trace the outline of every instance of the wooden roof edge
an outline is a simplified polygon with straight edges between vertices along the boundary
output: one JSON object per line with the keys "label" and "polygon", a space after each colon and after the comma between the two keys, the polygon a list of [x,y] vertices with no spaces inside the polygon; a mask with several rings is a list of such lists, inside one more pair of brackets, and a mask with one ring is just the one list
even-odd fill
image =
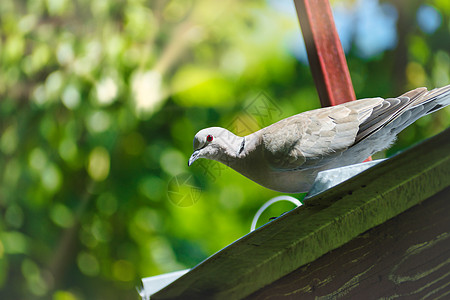
{"label": "wooden roof edge", "polygon": [[450,185],[450,127],[443,132],[388,159],[331,189],[309,199],[300,207],[246,235],[213,255],[184,275],[153,295],[150,299],[172,299],[181,298],[185,299],[206,297],[217,299],[238,299],[246,297],[261,288],[330,251],[339,247],[367,230],[380,224],[412,207]]}

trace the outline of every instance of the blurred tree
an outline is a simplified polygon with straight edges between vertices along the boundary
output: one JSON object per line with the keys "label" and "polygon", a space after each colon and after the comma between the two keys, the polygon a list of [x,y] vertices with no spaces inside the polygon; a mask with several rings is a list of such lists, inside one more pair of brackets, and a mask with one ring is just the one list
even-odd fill
{"label": "blurred tree", "polygon": [[[135,288],[140,278],[192,266],[246,233],[257,208],[276,193],[263,188],[216,163],[203,161],[187,170],[187,160],[192,150],[192,138],[198,129],[215,125],[231,128],[243,134],[293,114],[318,107],[319,103],[302,48],[300,32],[291,1],[217,1],[63,0],[1,0],[0,5],[0,123],[0,299],[137,299]],[[350,1],[334,0],[336,20],[347,20],[340,32],[346,43],[350,71],[358,97],[391,96],[420,85],[431,87],[449,84],[450,73],[450,6],[447,0],[416,1],[404,11],[400,2],[368,0]],[[449,109],[422,119],[402,134],[389,155],[449,126]],[[367,23],[367,12],[378,12],[376,19],[384,22]],[[399,25],[405,17],[408,25]]]}

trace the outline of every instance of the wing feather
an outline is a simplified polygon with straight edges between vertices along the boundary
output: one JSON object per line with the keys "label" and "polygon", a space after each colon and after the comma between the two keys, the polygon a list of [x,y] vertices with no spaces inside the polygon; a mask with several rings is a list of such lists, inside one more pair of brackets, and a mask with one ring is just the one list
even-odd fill
{"label": "wing feather", "polygon": [[370,116],[375,107],[381,107],[383,98],[370,98],[361,100],[349,102],[344,104],[332,107],[328,107],[306,112],[290,117],[263,129],[262,136],[264,146],[265,156],[272,168],[276,169],[289,170],[324,164],[330,159],[337,156],[354,144],[359,128],[360,124]]}

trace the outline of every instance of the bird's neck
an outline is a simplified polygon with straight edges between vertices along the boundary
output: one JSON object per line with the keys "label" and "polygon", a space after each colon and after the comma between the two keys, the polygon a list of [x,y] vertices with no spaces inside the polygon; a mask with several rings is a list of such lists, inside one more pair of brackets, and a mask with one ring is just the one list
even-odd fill
{"label": "bird's neck", "polygon": [[231,165],[229,164],[234,160],[238,159],[240,155],[245,147],[245,137],[242,137],[231,134],[225,141],[222,149],[223,149],[222,153],[223,154],[218,157],[218,161],[219,161],[227,165]]}
{"label": "bird's neck", "polygon": [[259,135],[255,135],[255,133],[242,137],[238,136],[234,136],[232,139],[228,139],[228,147],[226,147],[226,151],[224,151],[222,156],[218,159],[218,161],[236,170],[240,170],[245,163],[251,153],[255,154],[254,150],[259,144]]}

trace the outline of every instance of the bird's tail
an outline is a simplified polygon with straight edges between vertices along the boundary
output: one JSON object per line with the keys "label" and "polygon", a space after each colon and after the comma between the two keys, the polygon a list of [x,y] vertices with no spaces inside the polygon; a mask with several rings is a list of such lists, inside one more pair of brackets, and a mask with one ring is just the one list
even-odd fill
{"label": "bird's tail", "polygon": [[423,87],[408,92],[402,95],[408,97],[412,100],[409,104],[407,109],[416,109],[419,107],[423,106],[422,112],[421,116],[434,112],[450,104],[450,85],[440,88],[436,88],[430,91]]}
{"label": "bird's tail", "polygon": [[418,119],[426,115],[434,112],[445,107],[445,106],[450,105],[450,85],[434,89],[429,91],[423,87],[408,92],[399,97],[405,96],[411,99],[409,102],[404,108],[399,111],[399,118],[395,118],[394,123],[392,127],[394,132],[398,133],[410,125]]}
{"label": "bird's tail", "polygon": [[408,92],[396,98],[392,98],[386,99],[379,107],[374,109],[372,114],[373,118],[361,124],[355,142],[355,144],[365,139],[369,139],[368,144],[373,143],[378,146],[373,148],[372,154],[388,147],[395,140],[395,136],[418,119],[426,115],[436,111],[450,104],[450,85],[444,87],[434,89],[430,91],[423,87]]}

